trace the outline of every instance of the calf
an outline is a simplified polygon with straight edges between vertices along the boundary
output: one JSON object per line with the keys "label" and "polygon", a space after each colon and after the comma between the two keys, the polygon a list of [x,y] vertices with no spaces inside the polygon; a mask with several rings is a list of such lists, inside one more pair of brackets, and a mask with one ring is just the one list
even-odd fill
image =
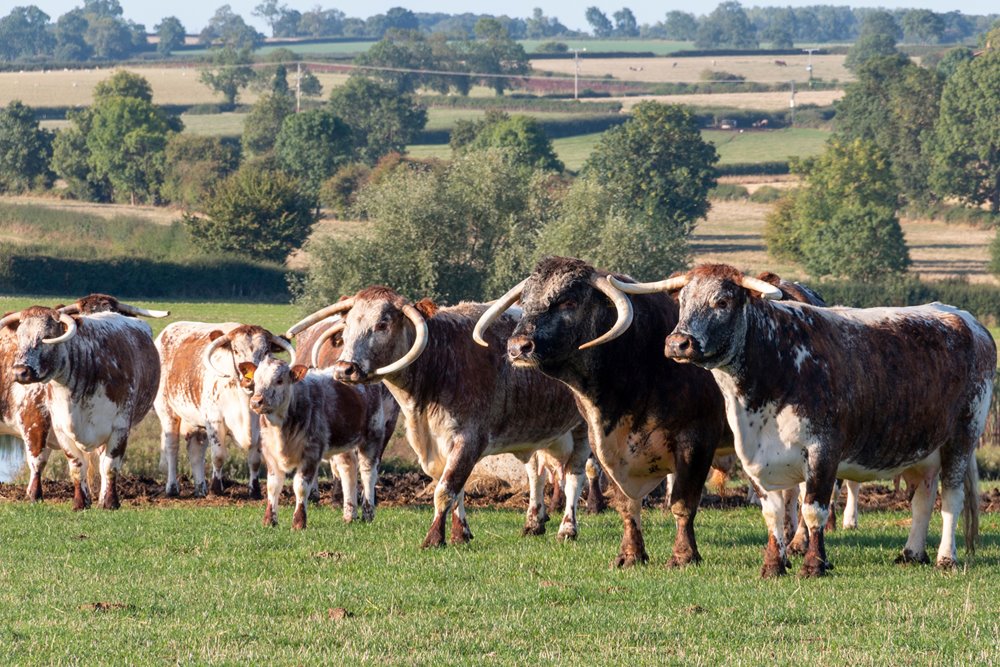
{"label": "calf", "polygon": [[166,496],[176,496],[180,493],[177,476],[179,440],[182,436],[187,442],[188,456],[194,482],[194,496],[203,498],[210,489],[205,479],[205,449],[211,446],[213,467],[210,491],[218,495],[223,492],[222,468],[226,455],[226,434],[230,434],[237,445],[246,451],[249,471],[249,493],[251,498],[260,498],[259,469],[261,459],[257,416],[250,409],[249,396],[253,390],[252,383],[239,376],[237,365],[242,362],[260,363],[270,355],[284,351],[294,354],[294,350],[288,342],[259,326],[235,323],[174,322],[166,327],[155,340],[161,363],[160,382],[154,405],[161,424],[161,447],[167,466]]}
{"label": "calf", "polygon": [[[267,499],[264,526],[276,526],[278,505],[286,474],[294,470],[293,488],[296,498],[292,529],[306,528],[306,507],[309,491],[322,460],[332,458],[340,477],[343,493],[343,519],[348,523],[357,516],[357,473],[359,457],[377,471],[377,459],[384,445],[384,420],[380,392],[363,387],[351,387],[335,381],[330,370],[309,370],[303,365],[291,365],[269,357],[258,366],[250,362],[240,362],[239,367],[242,377],[255,386],[250,406],[259,416],[263,454],[267,467]],[[369,521],[374,518],[375,498],[366,484],[362,520]]]}
{"label": "calf", "polygon": [[786,572],[781,490],[806,481],[802,515],[810,535],[802,575],[823,575],[829,567],[824,544],[824,528],[836,477],[861,481],[901,474],[914,489],[910,535],[897,562],[927,562],[926,538],[939,478],[941,483],[943,526],[937,566],[955,568],[957,557],[954,536],[958,515],[965,511],[965,547],[972,552],[978,532],[978,477],[974,449],[986,423],[996,366],[996,347],[988,331],[968,313],[939,303],[906,308],[819,308],[805,304],[769,301],[781,296],[781,290],[724,265],[705,265],[671,279],[643,285],[614,282],[619,288],[635,293],[679,290],[680,319],[664,345],[668,358],[709,369],[726,397],[727,415],[743,467],[757,486],[765,491],[761,506],[770,532],[762,574],[768,577]]}
{"label": "calf", "polygon": [[100,460],[102,484],[101,503],[107,510],[120,506],[116,483],[131,427],[147,413],[152,404],[159,377],[159,364],[149,325],[135,318],[112,312],[79,313],[73,314],[39,306],[32,307],[0,318],[0,329],[6,328],[16,331],[16,348],[11,369],[15,381],[23,385],[44,384],[46,405],[56,439],[68,458],[75,487],[74,510],[90,506],[90,492],[87,482],[85,452],[104,447]]}
{"label": "calf", "polygon": [[[472,538],[464,509],[464,485],[476,463],[485,456],[509,451],[526,464],[535,450],[548,448],[566,470],[566,503],[558,539],[575,538],[577,533],[576,509],[589,448],[581,430],[570,432],[582,422],[570,394],[565,388],[534,371],[510,366],[499,347],[517,321],[514,314],[502,315],[492,339],[498,344],[488,351],[473,344],[471,337],[476,322],[488,306],[470,303],[440,309],[427,299],[414,305],[387,287],[371,287],[316,314],[324,317],[345,312],[342,328],[343,351],[333,370],[336,378],[354,384],[384,383],[400,405],[405,418],[407,437],[425,472],[435,480],[435,516],[422,546],[427,547],[444,545],[446,519],[451,513],[452,543],[466,542]],[[525,465],[532,496],[523,533],[536,534],[544,532],[545,513],[544,500],[538,488],[539,465]]]}

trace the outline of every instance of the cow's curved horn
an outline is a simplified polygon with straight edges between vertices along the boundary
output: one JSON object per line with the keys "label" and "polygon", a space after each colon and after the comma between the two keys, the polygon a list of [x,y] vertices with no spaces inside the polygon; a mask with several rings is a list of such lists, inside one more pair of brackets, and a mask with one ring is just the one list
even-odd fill
{"label": "cow's curved horn", "polygon": [[614,325],[603,335],[589,342],[579,346],[581,350],[600,345],[610,341],[622,335],[632,323],[633,317],[633,310],[631,302],[627,296],[613,285],[607,277],[592,279],[591,284],[610,299],[615,306],[617,313],[617,319]]}
{"label": "cow's curved horn", "polygon": [[74,303],[59,308],[56,310],[60,313],[63,313],[71,315],[77,314],[80,312],[80,308],[78,304]]}
{"label": "cow's curved horn", "polygon": [[339,333],[343,332],[346,327],[346,323],[341,321],[324,330],[317,339],[312,348],[310,357],[312,367],[319,368],[319,357],[322,344]]}
{"label": "cow's curved horn", "polygon": [[353,296],[349,298],[339,301],[315,312],[304,318],[287,330],[286,335],[290,338],[294,337],[298,333],[310,326],[334,314],[346,311],[353,307],[355,300]]}
{"label": "cow's curved horn", "polygon": [[764,299],[773,300],[780,300],[783,296],[781,289],[769,283],[762,280],[744,275],[741,280],[741,285],[746,289],[758,291]]}
{"label": "cow's curved horn", "polygon": [[51,345],[66,342],[77,334],[77,323],[69,314],[63,313],[59,313],[59,320],[67,327],[64,333],[53,338],[42,339],[43,343]]}
{"label": "cow's curved horn", "polygon": [[295,350],[291,343],[282,337],[271,334],[271,342],[277,345],[283,349],[294,359],[295,355]]}
{"label": "cow's curved horn", "polygon": [[224,378],[232,378],[232,373],[221,371],[214,363],[212,358],[214,351],[226,343],[228,338],[225,334],[214,339],[210,343],[205,349],[202,356],[202,362],[204,366],[217,375]]}
{"label": "cow's curved horn", "polygon": [[0,329],[9,325],[19,322],[21,318],[21,311],[17,311],[4,316],[0,321]]}
{"label": "cow's curved horn", "polygon": [[151,310],[120,302],[119,301],[118,308],[121,313],[130,315],[155,318],[164,318],[169,316],[169,311],[157,310]]}
{"label": "cow's curved horn", "polygon": [[488,329],[497,318],[520,298],[528,278],[526,278],[512,288],[506,293],[498,299],[482,314],[475,327],[473,333],[473,338],[476,343],[487,348],[488,344],[483,337],[483,333]]}
{"label": "cow's curved horn", "polygon": [[689,281],[688,275],[682,275],[655,282],[641,283],[637,283],[625,282],[612,276],[608,277],[608,282],[623,292],[630,294],[645,294],[672,291],[684,287]]}
{"label": "cow's curved horn", "polygon": [[427,323],[421,313],[411,304],[403,305],[402,312],[411,320],[415,328],[415,338],[410,350],[401,358],[388,366],[376,369],[375,375],[379,377],[388,375],[399,371],[413,363],[422,353],[426,347],[429,339]]}

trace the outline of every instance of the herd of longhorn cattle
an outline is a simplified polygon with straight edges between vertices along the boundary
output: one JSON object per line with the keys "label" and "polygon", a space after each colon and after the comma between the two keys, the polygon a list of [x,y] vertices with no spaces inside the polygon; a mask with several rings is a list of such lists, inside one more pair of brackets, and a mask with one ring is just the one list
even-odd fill
{"label": "herd of longhorn cattle", "polygon": [[[261,498],[259,470],[262,459],[267,471],[264,525],[275,525],[286,474],[294,473],[294,529],[306,528],[306,510],[322,461],[330,462],[342,484],[344,521],[358,518],[358,481],[362,486],[360,519],[373,520],[378,469],[385,446],[401,413],[408,442],[434,485],[434,516],[422,546],[443,546],[449,531],[452,544],[473,538],[464,503],[464,485],[482,457],[507,452],[525,462],[530,496],[523,533],[543,534],[548,516],[542,495],[548,470],[558,480],[564,504],[558,539],[577,538],[577,510],[587,473],[592,504],[600,500],[596,463],[618,489],[624,530],[615,566],[647,562],[641,522],[642,500],[670,476],[666,505],[677,522],[671,568],[701,561],[694,525],[709,468],[735,453],[760,500],[768,532],[762,577],[785,574],[790,553],[804,553],[803,576],[820,576],[832,567],[823,542],[836,483],[845,478],[855,499],[858,482],[901,475],[913,492],[911,531],[897,562],[927,562],[927,529],[940,482],[943,528],[936,564],[946,569],[957,565],[955,534],[959,515],[963,516],[966,550],[973,551],[978,533],[978,475],[974,453],[989,410],[997,359],[994,340],[983,326],[965,311],[937,303],[917,307],[860,309],[828,307],[815,292],[767,273],[753,279],[726,265],[705,265],[656,283],[640,283],[571,258],[550,257],[497,301],[440,308],[428,299],[413,303],[387,287],[370,287],[310,315],[282,336],[250,324],[173,322],[155,340],[142,317],[166,317],[98,294],[56,309],[36,306],[0,317],[0,434],[23,439],[30,470],[28,499],[43,499],[41,475],[51,449],[61,449],[69,459],[76,510],[92,503],[86,472],[89,452],[100,452],[100,506],[112,510],[120,505],[116,485],[131,428],[153,407],[161,423],[167,496],[178,495],[178,444],[185,439],[197,496],[221,492],[227,433],[247,454],[251,498]],[[212,451],[212,481],[205,480],[205,453]]]}

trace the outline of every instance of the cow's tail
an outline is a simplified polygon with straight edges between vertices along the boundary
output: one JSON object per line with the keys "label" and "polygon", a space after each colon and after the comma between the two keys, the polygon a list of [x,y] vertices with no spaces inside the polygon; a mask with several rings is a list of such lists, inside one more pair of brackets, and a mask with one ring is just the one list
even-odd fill
{"label": "cow's tail", "polygon": [[964,492],[963,520],[966,551],[969,555],[974,555],[979,534],[979,514],[980,510],[979,477],[978,466],[974,449],[970,456],[963,482]]}

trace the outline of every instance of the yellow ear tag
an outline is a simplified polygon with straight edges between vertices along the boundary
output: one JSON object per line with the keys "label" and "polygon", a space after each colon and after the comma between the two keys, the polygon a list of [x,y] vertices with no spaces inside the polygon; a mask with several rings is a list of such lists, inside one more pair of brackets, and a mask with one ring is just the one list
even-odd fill
{"label": "yellow ear tag", "polygon": [[250,368],[245,371],[243,375],[246,380],[251,381],[253,380],[254,376],[255,369],[251,368]]}

